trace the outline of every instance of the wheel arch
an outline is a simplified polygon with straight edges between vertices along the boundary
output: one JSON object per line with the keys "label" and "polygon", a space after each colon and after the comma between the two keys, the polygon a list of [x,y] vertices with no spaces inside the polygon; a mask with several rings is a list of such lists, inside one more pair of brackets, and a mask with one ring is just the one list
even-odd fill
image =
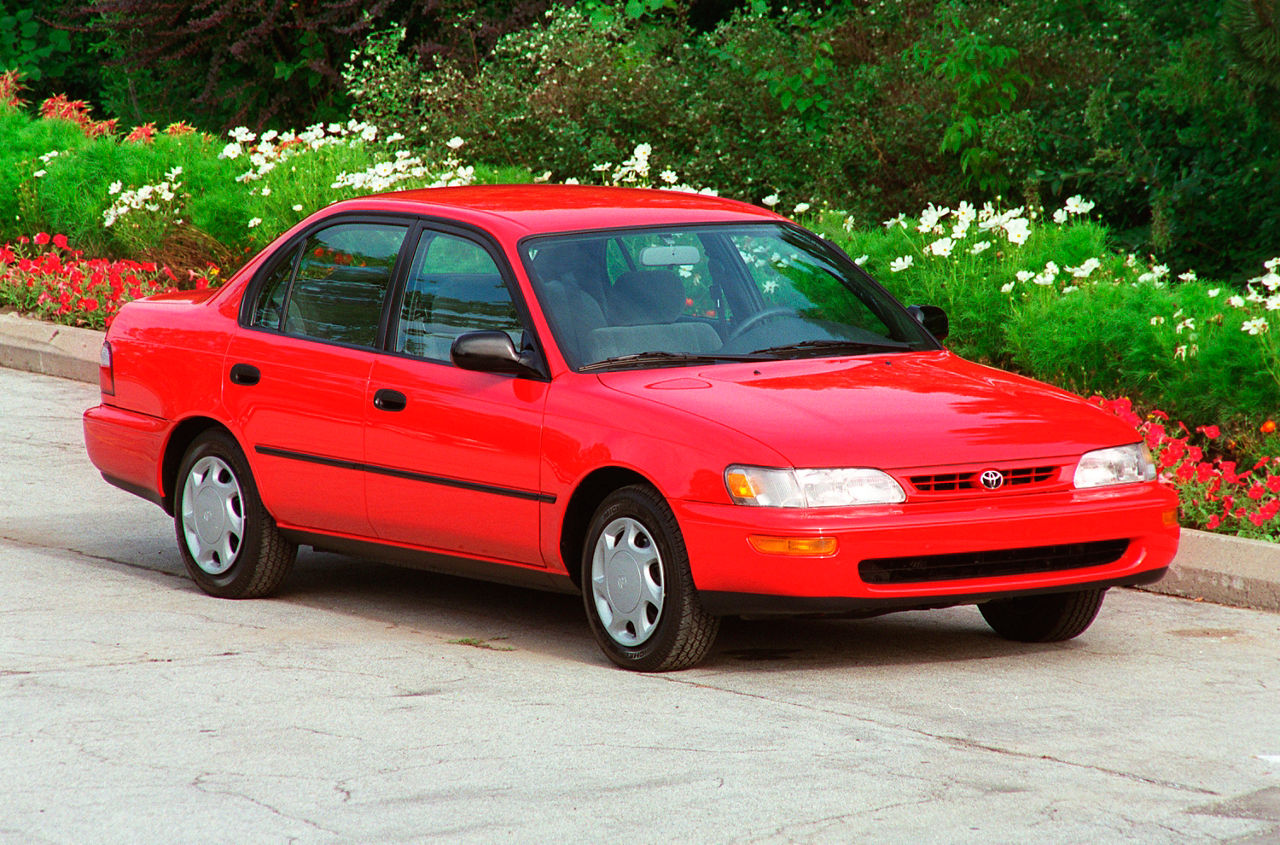
{"label": "wheel arch", "polygon": [[561,559],[574,584],[581,590],[581,576],[579,563],[590,522],[596,510],[605,497],[617,489],[635,484],[644,484],[662,493],[657,484],[637,471],[619,466],[609,466],[596,469],[583,478],[570,496],[561,524],[559,548]]}
{"label": "wheel arch", "polygon": [[235,439],[229,429],[217,420],[207,417],[191,417],[180,422],[171,433],[167,442],[161,467],[161,504],[167,514],[173,515],[178,472],[183,458],[193,442],[203,433],[212,429],[220,430]]}

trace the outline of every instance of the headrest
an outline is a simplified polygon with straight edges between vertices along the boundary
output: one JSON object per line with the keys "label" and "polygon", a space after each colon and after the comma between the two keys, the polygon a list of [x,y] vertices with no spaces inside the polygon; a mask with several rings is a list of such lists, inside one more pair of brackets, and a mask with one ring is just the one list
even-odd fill
{"label": "headrest", "polygon": [[610,290],[608,301],[610,322],[618,326],[674,323],[685,308],[686,300],[683,285],[674,272],[664,269],[627,271],[619,276]]}

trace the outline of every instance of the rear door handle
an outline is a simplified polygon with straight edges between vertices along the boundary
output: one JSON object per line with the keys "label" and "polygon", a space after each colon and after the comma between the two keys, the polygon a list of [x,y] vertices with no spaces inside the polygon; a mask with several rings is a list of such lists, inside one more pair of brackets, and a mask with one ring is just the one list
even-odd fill
{"label": "rear door handle", "polygon": [[256,385],[260,380],[261,374],[258,368],[248,364],[240,363],[233,365],[230,371],[230,381],[234,384],[246,386]]}
{"label": "rear door handle", "polygon": [[381,410],[391,412],[396,412],[404,410],[407,405],[407,399],[404,394],[394,390],[388,389],[380,389],[375,392],[373,403],[375,407]]}

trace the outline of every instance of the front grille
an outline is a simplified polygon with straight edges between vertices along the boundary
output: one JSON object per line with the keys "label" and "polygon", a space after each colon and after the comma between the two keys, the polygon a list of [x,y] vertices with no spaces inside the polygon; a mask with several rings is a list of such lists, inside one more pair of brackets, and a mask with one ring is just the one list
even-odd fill
{"label": "front grille", "polygon": [[[908,477],[911,484],[919,493],[939,493],[973,491],[988,492],[981,482],[981,476],[985,470],[980,469],[971,471],[913,475]],[[1041,466],[1036,467],[994,468],[1004,477],[1001,489],[1013,487],[1022,487],[1045,484],[1054,480],[1058,473],[1058,466]]]}
{"label": "front grille", "polygon": [[938,555],[867,559],[859,563],[859,575],[865,584],[899,584],[995,577],[1052,572],[1085,568],[1114,562],[1123,556],[1129,545],[1129,539],[1120,539],[1036,547]]}

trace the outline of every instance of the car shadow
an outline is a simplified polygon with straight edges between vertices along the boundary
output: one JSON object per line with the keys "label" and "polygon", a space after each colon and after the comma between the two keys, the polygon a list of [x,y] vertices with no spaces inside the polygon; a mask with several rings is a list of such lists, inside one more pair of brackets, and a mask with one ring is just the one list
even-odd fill
{"label": "car shadow", "polygon": [[[331,554],[304,551],[279,599],[377,620],[386,624],[478,645],[537,652],[547,656],[608,665],[590,635],[580,596],[520,588]],[[974,606],[900,613],[866,619],[811,618],[724,619],[713,651],[698,668],[719,671],[790,671],[841,666],[864,667],[964,662],[1077,647],[1073,644],[1032,645],[1009,642],[991,632]]]}

